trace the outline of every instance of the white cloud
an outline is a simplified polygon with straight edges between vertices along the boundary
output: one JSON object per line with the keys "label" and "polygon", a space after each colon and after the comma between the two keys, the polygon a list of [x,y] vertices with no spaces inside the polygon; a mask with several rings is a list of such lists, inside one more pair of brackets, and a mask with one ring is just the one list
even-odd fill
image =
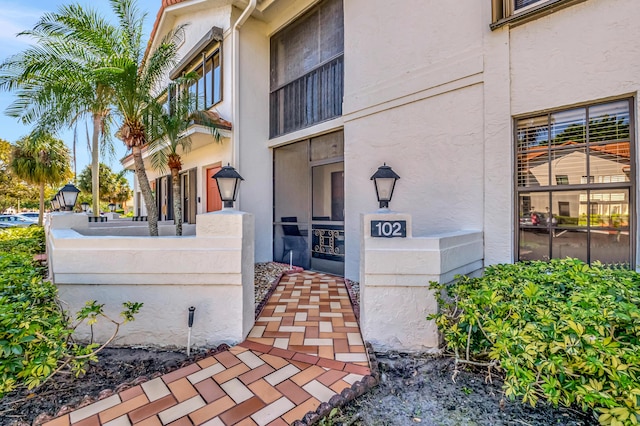
{"label": "white cloud", "polygon": [[28,37],[16,37],[19,32],[32,28],[35,23],[42,16],[45,11],[22,4],[17,1],[4,1],[0,0],[0,9],[2,13],[0,16],[0,57],[5,57],[22,49],[30,43]]}

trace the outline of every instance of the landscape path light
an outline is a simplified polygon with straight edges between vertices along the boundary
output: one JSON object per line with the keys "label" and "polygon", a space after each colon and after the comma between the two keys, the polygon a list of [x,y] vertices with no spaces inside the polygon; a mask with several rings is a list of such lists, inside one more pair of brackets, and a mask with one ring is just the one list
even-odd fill
{"label": "landscape path light", "polygon": [[374,181],[376,191],[376,195],[379,203],[379,208],[388,208],[393,195],[395,184],[398,179],[401,177],[395,173],[390,166],[387,166],[385,162],[382,167],[381,165],[370,179]]}
{"label": "landscape path light", "polygon": [[221,199],[224,203],[224,208],[233,208],[236,200],[240,181],[244,180],[234,168],[228,164],[227,166],[223,166],[221,170],[216,173],[212,178],[216,179]]}
{"label": "landscape path light", "polygon": [[64,210],[68,211],[72,211],[76,203],[78,195],[80,190],[73,185],[74,184],[69,183],[64,186],[60,191],[61,197],[63,201],[62,206]]}

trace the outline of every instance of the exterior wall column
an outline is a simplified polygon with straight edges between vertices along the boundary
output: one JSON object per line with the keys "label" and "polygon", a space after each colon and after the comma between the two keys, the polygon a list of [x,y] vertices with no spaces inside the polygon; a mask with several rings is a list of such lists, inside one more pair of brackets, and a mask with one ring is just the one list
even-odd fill
{"label": "exterior wall column", "polygon": [[[430,351],[438,351],[440,342],[439,333],[434,321],[427,321],[426,317],[438,311],[436,298],[429,286],[429,281],[451,282],[457,274],[471,274],[479,272],[483,265],[483,237],[481,231],[459,231],[419,238],[412,237],[410,214],[379,212],[361,215],[361,265],[360,269],[361,329],[364,338],[377,350]],[[379,238],[371,236],[371,221],[406,221],[406,238]]]}

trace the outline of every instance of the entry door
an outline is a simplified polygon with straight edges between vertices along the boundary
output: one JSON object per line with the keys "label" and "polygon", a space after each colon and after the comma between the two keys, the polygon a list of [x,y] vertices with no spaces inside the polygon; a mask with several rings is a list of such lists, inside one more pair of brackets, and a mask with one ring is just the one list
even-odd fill
{"label": "entry door", "polygon": [[274,149],[274,187],[273,260],[338,275],[343,275],[345,258],[344,243],[344,150],[343,133],[339,131],[280,147]]}
{"label": "entry door", "polygon": [[181,183],[181,201],[183,222],[186,223],[195,224],[196,219],[195,219],[197,211],[197,204],[196,169],[191,169],[180,175]]}
{"label": "entry door", "polygon": [[217,172],[221,170],[221,165],[216,167],[208,168],[207,171],[206,183],[207,193],[207,212],[217,211],[222,209],[222,202],[216,181],[213,177]]}
{"label": "entry door", "polygon": [[171,176],[164,176],[157,179],[156,182],[156,186],[158,190],[158,197],[157,201],[158,207],[158,216],[159,220],[171,220],[173,217],[172,198],[171,183]]}

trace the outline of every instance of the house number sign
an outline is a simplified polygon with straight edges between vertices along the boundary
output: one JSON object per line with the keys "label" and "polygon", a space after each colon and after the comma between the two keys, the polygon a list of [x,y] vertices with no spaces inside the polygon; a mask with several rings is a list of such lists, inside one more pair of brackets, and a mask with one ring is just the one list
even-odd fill
{"label": "house number sign", "polygon": [[371,236],[373,237],[394,238],[398,237],[402,238],[406,238],[406,220],[389,221],[373,220],[371,222]]}

